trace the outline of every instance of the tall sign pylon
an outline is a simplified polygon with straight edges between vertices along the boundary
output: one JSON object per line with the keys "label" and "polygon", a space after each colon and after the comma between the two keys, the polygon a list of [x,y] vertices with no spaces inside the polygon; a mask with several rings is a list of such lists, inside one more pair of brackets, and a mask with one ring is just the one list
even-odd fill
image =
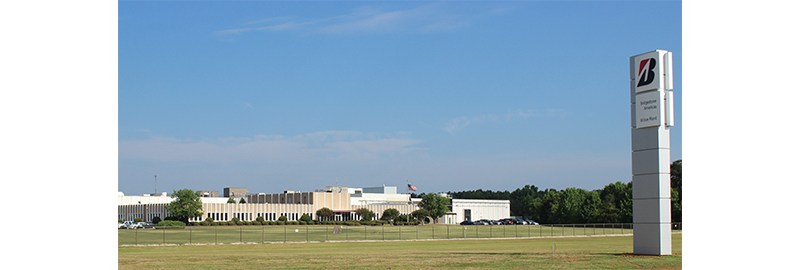
{"label": "tall sign pylon", "polygon": [[671,255],[671,202],[670,179],[670,127],[674,125],[673,98],[672,53],[664,50],[656,50],[630,57],[631,118],[633,205],[634,254],[657,255]]}

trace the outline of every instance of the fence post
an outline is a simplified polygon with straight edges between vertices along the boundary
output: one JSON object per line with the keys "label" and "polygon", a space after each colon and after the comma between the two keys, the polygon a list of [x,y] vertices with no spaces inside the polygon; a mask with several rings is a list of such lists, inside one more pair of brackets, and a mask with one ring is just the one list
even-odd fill
{"label": "fence post", "polygon": [[165,228],[162,232],[162,238],[163,236],[162,240],[162,244],[165,244],[165,238],[166,226]]}
{"label": "fence post", "polygon": [[308,230],[308,226],[307,224],[306,229],[307,242],[309,242],[309,235]]}
{"label": "fence post", "polygon": [[242,226],[239,226],[240,230],[240,243],[243,242],[242,239]]}
{"label": "fence post", "polygon": [[217,243],[217,227],[219,226],[214,226],[215,230],[215,246]]}
{"label": "fence post", "polygon": [[135,245],[139,246],[138,245],[138,230],[135,230]]}
{"label": "fence post", "polygon": [[447,239],[451,238],[450,237],[449,229],[450,227],[451,226],[447,225]]}
{"label": "fence post", "polygon": [[264,238],[264,228],[266,227],[262,225],[262,244],[263,244],[265,239]]}
{"label": "fence post", "polygon": [[385,224],[382,224],[382,240],[386,241],[385,240]]}
{"label": "fence post", "polygon": [[398,226],[399,232],[399,240],[402,240],[402,227],[404,226],[400,225],[402,226]]}
{"label": "fence post", "polygon": [[189,226],[190,229],[188,230],[190,231],[189,236],[189,242],[191,245],[192,241],[192,228],[193,227]]}
{"label": "fence post", "polygon": [[286,243],[287,239],[287,228],[285,224],[284,226],[284,243]]}

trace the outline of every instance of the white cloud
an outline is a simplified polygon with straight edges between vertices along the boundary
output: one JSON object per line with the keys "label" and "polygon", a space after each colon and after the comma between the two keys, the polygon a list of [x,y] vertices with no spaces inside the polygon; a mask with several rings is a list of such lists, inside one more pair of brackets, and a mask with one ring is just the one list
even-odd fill
{"label": "white cloud", "polygon": [[403,154],[414,151],[423,151],[428,149],[415,146],[423,141],[403,138],[395,138],[384,135],[351,131],[324,131],[288,137],[280,135],[257,135],[252,138],[246,137],[226,137],[209,140],[183,140],[167,137],[155,137],[145,140],[119,141],[119,155],[121,159],[134,159],[167,162],[198,161],[202,162],[221,163],[244,161],[305,161],[327,159],[374,159],[389,155]]}
{"label": "white cloud", "polygon": [[[465,128],[473,124],[488,122],[496,122],[501,118],[495,115],[490,114],[474,117],[460,117],[453,119],[448,123],[442,129],[452,134]],[[506,113],[503,118],[508,121],[512,121],[518,119],[523,119],[537,117],[563,117],[567,115],[562,109],[549,109],[542,113],[537,113],[530,109],[525,110],[521,109],[516,109],[518,110]]]}

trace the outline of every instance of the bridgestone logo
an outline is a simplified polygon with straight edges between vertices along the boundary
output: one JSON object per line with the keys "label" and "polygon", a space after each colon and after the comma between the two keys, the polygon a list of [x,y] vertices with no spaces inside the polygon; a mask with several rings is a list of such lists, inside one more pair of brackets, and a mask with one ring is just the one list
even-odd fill
{"label": "bridgestone logo", "polygon": [[645,86],[653,82],[656,74],[653,70],[656,66],[656,58],[650,58],[640,61],[640,67],[638,72],[639,80],[637,87]]}

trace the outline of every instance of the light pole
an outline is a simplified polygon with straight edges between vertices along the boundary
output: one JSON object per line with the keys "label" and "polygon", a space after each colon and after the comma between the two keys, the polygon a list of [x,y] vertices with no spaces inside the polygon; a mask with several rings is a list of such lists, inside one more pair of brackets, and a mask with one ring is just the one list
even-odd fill
{"label": "light pole", "polygon": [[157,194],[157,175],[155,175],[155,192],[153,193]]}

